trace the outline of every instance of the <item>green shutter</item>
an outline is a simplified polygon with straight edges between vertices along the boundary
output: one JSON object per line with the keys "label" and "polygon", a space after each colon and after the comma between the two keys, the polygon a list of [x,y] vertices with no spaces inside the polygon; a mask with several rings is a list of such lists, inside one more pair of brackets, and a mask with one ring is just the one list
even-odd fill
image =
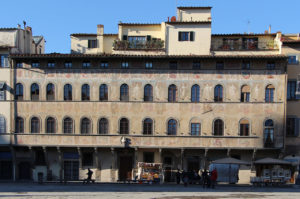
{"label": "green shutter", "polygon": [[181,32],[178,32],[178,41],[181,41]]}
{"label": "green shutter", "polygon": [[150,41],[151,39],[151,35],[147,35],[147,41]]}
{"label": "green shutter", "polygon": [[194,41],[194,32],[191,31],[190,34],[190,41]]}
{"label": "green shutter", "polygon": [[123,35],[123,40],[127,40],[127,35]]}

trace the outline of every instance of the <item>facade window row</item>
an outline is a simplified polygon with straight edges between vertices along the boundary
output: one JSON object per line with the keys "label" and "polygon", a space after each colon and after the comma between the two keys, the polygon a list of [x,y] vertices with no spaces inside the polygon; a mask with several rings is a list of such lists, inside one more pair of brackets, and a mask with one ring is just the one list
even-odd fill
{"label": "facade window row", "polygon": [[[168,102],[178,102],[178,89],[176,85],[173,84],[168,87]],[[224,102],[224,93],[222,85],[216,85],[214,89],[214,102]],[[153,102],[153,87],[150,83],[144,86],[144,95],[143,100],[146,102]],[[274,101],[275,87],[272,85],[268,85],[265,89],[265,102],[269,103]],[[72,85],[68,84],[64,85],[63,93],[64,101],[73,101],[73,92]],[[200,86],[196,84],[191,87],[191,102],[200,102]],[[250,87],[247,85],[243,85],[241,88],[241,95],[240,102],[250,102]],[[39,86],[36,82],[31,85],[31,93],[30,93],[32,101],[38,101],[40,97],[40,91]],[[46,97],[47,101],[55,101],[55,88],[54,84],[50,83],[46,87]],[[126,84],[122,84],[120,87],[120,101],[129,101],[129,86]],[[90,101],[90,86],[87,84],[83,84],[81,88],[81,101]],[[105,84],[101,84],[99,88],[99,101],[108,101],[108,86]],[[18,83],[15,87],[15,100],[24,100],[24,91],[22,83]]]}
{"label": "facade window row", "polygon": [[[274,124],[273,120],[268,119],[264,124],[264,133],[265,141],[272,142],[273,144],[274,136]],[[213,136],[224,136],[225,124],[223,120],[218,118],[213,121]],[[62,122],[62,130],[64,134],[74,134],[74,120],[70,117],[65,117]],[[80,134],[92,134],[92,122],[89,118],[85,117],[80,120]],[[150,118],[145,118],[142,123],[143,127],[142,130],[144,135],[154,135],[154,121]],[[250,136],[250,122],[246,119],[242,119],[239,123],[239,136]],[[178,135],[178,127],[179,125],[176,119],[171,119],[167,121],[167,135]],[[98,134],[109,134],[109,123],[108,119],[104,118],[100,118],[97,125],[98,127]],[[56,133],[57,131],[56,119],[53,117],[48,117],[45,122],[46,133]],[[40,133],[41,129],[40,119],[37,117],[32,117],[30,120],[30,133]],[[201,136],[201,122],[194,121],[192,120],[190,124],[190,135],[195,136]],[[119,134],[129,134],[129,120],[126,118],[121,118],[119,121]],[[16,133],[24,133],[24,119],[21,117],[16,117],[16,125],[15,127]],[[0,116],[0,132],[5,134],[5,118]]]}
{"label": "facade window row", "polygon": [[[179,41],[194,41],[194,32],[179,32],[179,33],[178,37]],[[249,61],[242,61],[240,65],[240,69],[245,70],[250,70],[251,68],[251,62]],[[225,69],[225,62],[223,61],[217,61],[215,64],[215,69],[217,70],[221,70]],[[200,70],[201,68],[201,62],[196,60],[192,62],[192,69],[195,70]],[[120,61],[120,68],[123,69],[127,69],[131,68],[131,66],[130,62],[126,61],[122,61],[121,63]],[[81,67],[84,68],[90,68],[94,65],[90,62],[91,61],[85,60],[81,62]],[[176,61],[170,61],[169,64],[169,69],[173,70],[177,70],[178,68],[178,62]],[[101,69],[107,69],[110,67],[110,63],[107,61],[101,61],[99,65]],[[265,68],[268,70],[274,70],[276,65],[275,66],[275,62],[267,62]],[[144,68],[147,69],[153,69],[154,65],[152,61],[146,61],[144,64]],[[48,69],[57,67],[57,63],[54,61],[49,61],[46,65]],[[41,66],[40,62],[38,61],[32,61],[31,63],[31,67],[34,68],[40,68]],[[73,64],[72,61],[65,61],[64,64],[64,68],[73,68]],[[8,63],[3,55],[1,58],[1,67],[7,67]],[[293,64],[298,63],[296,56],[290,56],[289,59],[289,63]],[[17,68],[21,68],[23,67],[23,63],[17,61],[16,66]],[[93,45],[95,44],[90,44]]]}

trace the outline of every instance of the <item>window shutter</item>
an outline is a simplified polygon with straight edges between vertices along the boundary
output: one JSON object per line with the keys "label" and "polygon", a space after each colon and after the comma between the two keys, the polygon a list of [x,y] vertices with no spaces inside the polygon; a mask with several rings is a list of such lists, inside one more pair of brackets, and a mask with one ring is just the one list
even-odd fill
{"label": "window shutter", "polygon": [[194,32],[190,32],[190,41],[194,41]]}
{"label": "window shutter", "polygon": [[5,91],[4,90],[0,90],[0,101],[4,101],[5,99]]}
{"label": "window shutter", "polygon": [[181,32],[178,32],[178,41],[181,41]]}
{"label": "window shutter", "polygon": [[296,99],[300,99],[300,80],[299,79],[300,77],[298,77],[298,79],[296,87],[296,91],[295,96],[296,94]]}
{"label": "window shutter", "polygon": [[147,41],[150,41],[151,39],[151,35],[147,35]]}
{"label": "window shutter", "polygon": [[295,130],[294,135],[298,137],[299,136],[299,132],[300,128],[299,129],[300,125],[299,127],[300,123],[300,118],[296,118],[295,121]]}
{"label": "window shutter", "polygon": [[5,118],[4,117],[0,117],[0,133],[6,133],[6,125]]}
{"label": "window shutter", "polygon": [[123,35],[123,40],[127,40],[127,35]]}

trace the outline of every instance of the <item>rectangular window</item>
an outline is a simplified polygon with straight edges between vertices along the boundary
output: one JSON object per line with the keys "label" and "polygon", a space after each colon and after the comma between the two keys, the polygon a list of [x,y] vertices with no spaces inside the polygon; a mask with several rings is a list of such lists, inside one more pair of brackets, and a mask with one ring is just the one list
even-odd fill
{"label": "rectangular window", "polygon": [[4,67],[2,68],[8,67],[8,55],[7,54],[4,54],[0,55],[0,67]]}
{"label": "rectangular window", "polygon": [[23,68],[23,63],[21,62],[17,62],[16,65],[17,68]]}
{"label": "rectangular window", "polygon": [[145,48],[146,42],[147,42],[146,38],[147,39],[145,36],[128,36],[129,45],[129,49],[130,48],[136,49]]}
{"label": "rectangular window", "polygon": [[87,153],[83,153],[82,156],[82,166],[93,166],[93,153],[91,152]]}
{"label": "rectangular window", "polygon": [[152,62],[146,62],[145,65],[146,69],[152,69]]}
{"label": "rectangular window", "polygon": [[129,67],[129,63],[127,62],[122,62],[121,64],[121,68],[126,69],[130,68]]}
{"label": "rectangular window", "polygon": [[82,65],[83,68],[89,68],[91,65],[91,63],[89,62],[83,62]]}
{"label": "rectangular window", "polygon": [[287,90],[287,100],[292,100],[296,99],[296,81],[288,81]]}
{"label": "rectangular window", "polygon": [[103,61],[100,63],[100,67],[103,69],[107,69],[109,65],[107,61]]}
{"label": "rectangular window", "polygon": [[249,136],[249,124],[240,124],[240,136]]}
{"label": "rectangular window", "polygon": [[65,62],[64,66],[66,67],[64,68],[72,68],[72,62]]}
{"label": "rectangular window", "polygon": [[49,67],[47,68],[54,68],[55,66],[55,62],[48,62],[47,66]]}
{"label": "rectangular window", "polygon": [[275,68],[275,62],[268,62],[267,65],[267,70],[274,70]]}
{"label": "rectangular window", "polygon": [[199,62],[193,62],[193,69],[196,70],[200,70],[201,68],[201,63]]}
{"label": "rectangular window", "polygon": [[295,55],[292,55],[288,56],[288,64],[294,64],[294,65],[298,64],[298,57]]}
{"label": "rectangular window", "polygon": [[88,40],[88,48],[97,48],[97,40]]}
{"label": "rectangular window", "polygon": [[177,62],[175,61],[171,61],[173,62],[169,62],[169,66],[170,70],[177,70]]}
{"label": "rectangular window", "polygon": [[297,130],[298,132],[299,130],[299,125],[298,118],[287,118],[286,131],[286,135],[289,136],[297,136],[298,134]]}
{"label": "rectangular window", "polygon": [[2,101],[6,100],[5,86],[5,82],[0,82],[0,101]]}
{"label": "rectangular window", "polygon": [[244,50],[254,50],[258,49],[258,38],[243,38],[243,45],[242,45]]}
{"label": "rectangular window", "polygon": [[242,64],[242,69],[245,70],[249,70],[250,68],[250,62],[248,61],[244,61]]}
{"label": "rectangular window", "polygon": [[191,126],[191,135],[194,136],[199,136],[200,134],[200,123],[192,123]]}
{"label": "rectangular window", "polygon": [[250,102],[250,93],[248,92],[242,92],[241,95],[241,102]]}
{"label": "rectangular window", "polygon": [[216,65],[216,70],[223,70],[224,68],[224,62],[217,62]]}
{"label": "rectangular window", "polygon": [[31,64],[32,68],[39,68],[40,67],[40,63],[38,62],[32,62]]}
{"label": "rectangular window", "polygon": [[194,41],[195,33],[193,32],[178,32],[178,41]]}

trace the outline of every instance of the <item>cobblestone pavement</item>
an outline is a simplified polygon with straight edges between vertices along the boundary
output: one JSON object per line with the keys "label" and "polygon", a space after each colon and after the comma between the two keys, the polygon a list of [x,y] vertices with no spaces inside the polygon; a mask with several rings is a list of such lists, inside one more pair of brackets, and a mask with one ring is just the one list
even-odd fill
{"label": "cobblestone pavement", "polygon": [[43,198],[50,199],[94,199],[98,198],[117,199],[218,199],[222,198],[233,199],[237,198],[258,199],[283,199],[293,199],[300,198],[300,187],[283,187],[285,188],[240,186],[219,185],[216,189],[205,189],[198,185],[191,185],[187,187],[180,185],[149,185],[127,184],[92,184],[88,185],[76,184],[69,184],[65,185],[57,184],[45,184],[41,185],[30,183],[0,183],[0,198],[35,199],[39,199]]}

